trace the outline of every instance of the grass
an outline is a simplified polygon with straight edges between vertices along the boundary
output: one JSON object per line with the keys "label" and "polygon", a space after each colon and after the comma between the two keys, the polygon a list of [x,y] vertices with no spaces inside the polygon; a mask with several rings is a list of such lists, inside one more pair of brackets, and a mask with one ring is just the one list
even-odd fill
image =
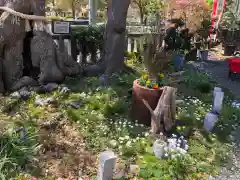
{"label": "grass", "polygon": [[[203,129],[203,120],[206,113],[210,111],[212,98],[211,91],[213,86],[205,75],[196,73],[190,73],[188,72],[184,74],[185,82],[175,86],[178,88],[178,99],[182,99],[185,102],[178,106],[177,120],[185,125],[180,125],[173,129],[173,133],[177,134],[184,135],[186,128],[188,131],[188,139],[189,149],[186,155],[171,159],[159,160],[152,154],[152,147],[155,137],[149,134],[149,128],[129,119],[129,111],[131,103],[131,89],[133,80],[139,77],[139,75],[133,74],[125,74],[115,75],[110,86],[104,86],[99,82],[98,78],[87,78],[82,80],[70,79],[65,82],[74,91],[70,93],[63,93],[55,92],[45,95],[41,95],[42,98],[52,97],[56,99],[56,103],[40,107],[34,105],[36,94],[26,102],[21,102],[15,107],[14,114],[7,115],[5,112],[1,114],[4,123],[0,141],[1,148],[0,155],[0,165],[1,179],[10,179],[10,177],[17,179],[24,179],[24,175],[35,176],[41,179],[59,177],[71,177],[76,178],[81,170],[82,174],[93,177],[96,176],[97,156],[101,151],[111,149],[119,155],[117,166],[120,169],[129,164],[137,164],[141,168],[137,178],[167,180],[180,179],[178,180],[195,179],[207,179],[208,175],[214,175],[218,174],[220,168],[228,159],[231,148],[229,141],[229,136],[239,122],[240,114],[240,110],[230,106],[229,99],[225,101],[219,122],[212,134],[206,133]],[[27,128],[27,143],[24,143],[15,131],[16,127],[23,127]],[[142,65],[130,60],[128,64],[136,69],[140,74],[144,72]],[[80,108],[75,109],[65,105],[70,102],[74,102],[80,104]],[[129,174],[129,179],[131,179],[132,174]],[[51,125],[45,126],[50,123]]]}

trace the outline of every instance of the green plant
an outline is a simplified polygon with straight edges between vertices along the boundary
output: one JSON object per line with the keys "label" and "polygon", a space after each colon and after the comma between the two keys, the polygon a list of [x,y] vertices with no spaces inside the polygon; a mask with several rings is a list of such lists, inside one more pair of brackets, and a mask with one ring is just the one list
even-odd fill
{"label": "green plant", "polygon": [[158,89],[158,88],[163,86],[165,83],[165,81],[164,74],[159,74],[158,78],[156,79],[157,78],[153,78],[149,75],[145,74],[141,76],[142,77],[138,79],[138,83],[142,86],[148,87],[149,88]]}
{"label": "green plant", "polygon": [[78,27],[73,29],[73,36],[76,38],[77,44],[83,54],[84,58],[85,57],[90,53],[92,56],[96,56],[97,49],[98,50],[103,51],[104,35],[105,25],[93,26],[89,25],[91,26],[86,26]]}
{"label": "green plant", "polygon": [[187,71],[184,75],[185,83],[188,87],[194,88],[201,92],[202,93],[209,93],[211,91],[212,87],[212,85],[207,74],[200,73],[191,71]]}
{"label": "green plant", "polygon": [[15,177],[20,170],[23,169],[26,164],[38,151],[40,146],[36,143],[35,127],[29,126],[29,125],[25,127],[27,131],[28,132],[24,135],[26,136],[26,141],[23,141],[21,133],[17,133],[16,131],[19,127],[17,124],[13,123],[9,123],[4,132],[1,132],[0,137],[0,179],[5,180],[9,179],[11,177]]}

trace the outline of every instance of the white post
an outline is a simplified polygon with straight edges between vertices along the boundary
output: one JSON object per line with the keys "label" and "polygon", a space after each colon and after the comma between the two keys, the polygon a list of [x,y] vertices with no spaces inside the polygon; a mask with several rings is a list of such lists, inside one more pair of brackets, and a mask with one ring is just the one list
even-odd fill
{"label": "white post", "polygon": [[71,41],[68,39],[64,39],[65,49],[67,49],[68,55],[72,56],[71,55]]}
{"label": "white post", "polygon": [[138,39],[134,38],[134,48],[133,52],[137,52],[137,40]]}
{"label": "white post", "polygon": [[132,42],[130,37],[128,35],[128,50],[126,51],[131,52],[132,50]]}
{"label": "white post", "polygon": [[97,9],[97,1],[95,0],[89,0],[89,5],[88,3],[89,9],[89,23],[92,24],[96,24]]}
{"label": "white post", "polygon": [[140,53],[143,49],[143,42],[144,40],[142,35],[139,39],[140,47]]}
{"label": "white post", "polygon": [[109,180],[113,179],[114,172],[116,161],[116,157],[112,151],[106,151],[101,153],[100,154],[100,159],[98,175],[97,180]]}

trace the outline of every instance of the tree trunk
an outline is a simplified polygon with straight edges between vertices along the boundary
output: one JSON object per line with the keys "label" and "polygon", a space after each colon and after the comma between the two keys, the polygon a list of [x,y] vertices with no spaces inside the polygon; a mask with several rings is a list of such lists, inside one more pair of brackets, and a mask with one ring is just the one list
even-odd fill
{"label": "tree trunk", "polygon": [[75,19],[76,11],[75,7],[76,5],[75,0],[72,1],[72,7],[71,5],[72,10],[72,14],[74,20]]}
{"label": "tree trunk", "polygon": [[[63,81],[66,76],[71,76],[81,74],[81,67],[63,50],[60,51],[53,40],[51,35],[47,29],[47,24],[37,21],[32,23],[32,32],[25,32],[25,20],[20,18],[19,19],[12,15],[7,15],[4,20],[4,12],[1,16],[3,19],[2,27],[0,33],[1,38],[0,41],[1,60],[0,65],[0,93],[10,90],[10,91],[14,91],[25,86],[40,84],[45,84],[50,82],[59,83]],[[38,1],[26,0],[14,0],[3,5],[13,8],[16,11],[26,14],[45,15],[45,0]]]}
{"label": "tree trunk", "polygon": [[144,24],[144,14],[142,10],[140,9],[142,8],[139,8],[140,14],[140,24]]}
{"label": "tree trunk", "polygon": [[124,61],[125,41],[126,21],[128,9],[130,4],[130,0],[109,0],[108,3],[108,20],[106,25],[105,34],[104,55],[103,59],[98,65],[94,65],[86,68],[84,70],[85,75],[88,76],[96,76],[102,73],[107,77],[111,76],[112,73],[115,73],[121,71],[125,66]]}
{"label": "tree trunk", "polygon": [[128,9],[130,4],[130,0],[111,0],[108,5],[108,19],[106,29],[106,37],[107,35],[105,50],[105,59],[107,67],[105,73],[108,76],[115,72],[117,72],[123,68],[124,66],[124,59],[125,41],[126,21]]}

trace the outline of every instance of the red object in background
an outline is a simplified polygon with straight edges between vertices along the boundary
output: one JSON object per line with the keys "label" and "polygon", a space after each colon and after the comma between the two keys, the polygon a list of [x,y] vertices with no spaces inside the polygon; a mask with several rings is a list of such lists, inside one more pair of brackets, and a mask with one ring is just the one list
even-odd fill
{"label": "red object in background", "polygon": [[229,71],[233,73],[240,73],[240,58],[228,58],[227,60],[229,63]]}

